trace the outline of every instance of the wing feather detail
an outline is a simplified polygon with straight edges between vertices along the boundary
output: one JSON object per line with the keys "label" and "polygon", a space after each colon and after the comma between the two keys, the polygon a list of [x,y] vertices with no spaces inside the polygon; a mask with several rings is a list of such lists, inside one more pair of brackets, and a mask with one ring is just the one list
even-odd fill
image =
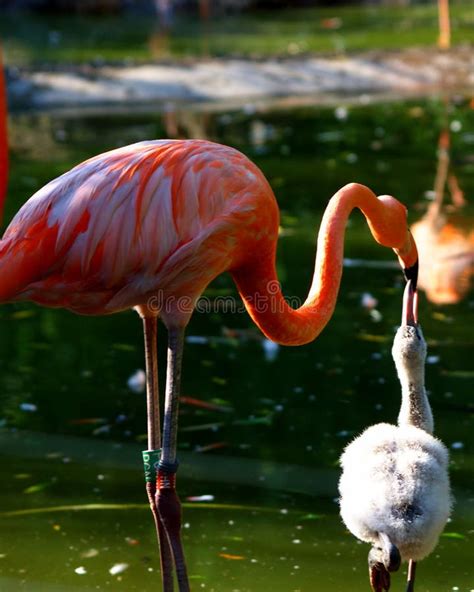
{"label": "wing feather detail", "polygon": [[[232,216],[235,224],[242,225],[249,221],[254,222],[258,199],[274,200],[272,192],[263,176],[251,162],[236,150],[206,141],[185,141],[168,140],[143,142],[112,151],[87,160],[39,190],[21,209],[10,224],[0,244],[0,273],[5,268],[11,277],[3,285],[0,279],[0,299],[25,296],[44,300],[41,291],[49,290],[58,306],[61,300],[54,291],[70,292],[68,302],[80,301],[79,293],[94,292],[97,299],[107,296],[111,302],[129,302],[132,294],[146,293],[164,279],[164,270],[170,279],[185,273],[186,264],[197,274],[200,265],[195,256],[203,242],[209,240],[213,232],[232,229]],[[236,240],[229,233],[229,241],[211,243],[216,252],[208,254],[210,265],[219,260],[219,267],[231,260],[221,249],[231,249]],[[32,244],[47,252],[33,252]],[[21,266],[22,271],[12,275],[11,270]]]}

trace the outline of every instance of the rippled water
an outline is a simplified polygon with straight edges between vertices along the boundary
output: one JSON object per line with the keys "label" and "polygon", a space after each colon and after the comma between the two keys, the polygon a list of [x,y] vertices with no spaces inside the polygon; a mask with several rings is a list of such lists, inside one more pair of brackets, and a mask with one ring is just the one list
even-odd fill
{"label": "rippled water", "polygon": [[[317,341],[305,347],[270,349],[246,315],[218,310],[192,317],[185,352],[179,442],[181,463],[179,489],[184,502],[184,538],[194,590],[239,591],[367,590],[366,546],[357,543],[340,523],[336,501],[339,456],[346,443],[366,426],[381,421],[396,421],[400,392],[390,354],[392,336],[399,319],[403,280],[389,251],[374,244],[361,215],[352,216],[346,240],[346,266],[335,316]],[[145,445],[145,402],[143,393],[133,392],[126,383],[143,365],[141,324],[133,312],[102,318],[88,318],[26,304],[0,307],[0,419],[1,491],[0,587],[1,591],[159,590],[159,576],[154,531],[145,500],[139,452]],[[441,100],[278,110],[248,105],[240,110],[207,112],[198,109],[130,114],[15,114],[10,122],[13,140],[11,191],[7,219],[40,185],[90,155],[126,143],[171,135],[207,137],[240,148],[261,167],[273,186],[283,214],[277,266],[286,295],[304,298],[312,271],[316,230],[328,198],[347,181],[368,183],[377,193],[393,194],[409,206],[411,222],[421,219],[431,201],[437,162],[437,138],[446,121],[451,133],[451,169],[468,199],[474,195],[474,113],[463,98],[452,101],[447,116]],[[473,303],[471,292],[456,304],[441,307],[421,296],[420,315],[429,346],[427,378],[438,434],[451,449],[451,473],[457,505],[436,552],[419,566],[419,591],[473,590],[474,470],[472,343]],[[445,207],[455,229],[472,227],[472,207],[453,208],[448,195]],[[221,276],[208,288],[207,297],[238,297],[229,277]],[[403,574],[395,576],[393,589],[403,589]],[[164,356],[164,329],[159,334],[160,356]],[[185,501],[206,494],[208,502]],[[193,398],[213,405],[212,409],[196,404]]]}

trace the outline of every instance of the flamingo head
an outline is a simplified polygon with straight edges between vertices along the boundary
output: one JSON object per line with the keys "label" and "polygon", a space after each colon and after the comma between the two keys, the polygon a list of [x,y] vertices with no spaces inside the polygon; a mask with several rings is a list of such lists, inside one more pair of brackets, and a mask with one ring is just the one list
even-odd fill
{"label": "flamingo head", "polygon": [[368,559],[370,584],[373,592],[379,592],[388,591],[390,587],[390,573],[398,570],[401,563],[401,557],[398,548],[392,543],[387,535],[383,533],[379,533],[379,543],[373,545],[369,553]]}
{"label": "flamingo head", "polygon": [[422,332],[421,327],[417,322],[416,299],[416,294],[412,289],[410,280],[405,288],[402,319],[402,323],[396,333],[393,344],[392,351],[392,355],[397,369],[398,375],[403,384],[407,384],[416,385],[421,388],[424,384],[424,370],[427,351],[427,345]]}
{"label": "flamingo head", "polygon": [[412,280],[413,287],[416,291],[418,275],[418,253],[416,243],[408,227],[407,210],[405,206],[392,196],[388,195],[377,196],[377,201],[383,205],[385,215],[374,217],[374,219],[369,221],[369,225],[376,241],[385,246],[391,247],[397,256],[407,281]]}

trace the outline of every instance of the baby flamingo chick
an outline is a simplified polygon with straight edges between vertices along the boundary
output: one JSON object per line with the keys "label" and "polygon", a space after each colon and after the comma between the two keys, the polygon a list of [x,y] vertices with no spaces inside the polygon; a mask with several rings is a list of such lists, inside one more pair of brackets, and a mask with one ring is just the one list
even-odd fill
{"label": "baby flamingo chick", "polygon": [[341,516],[348,529],[360,540],[373,544],[369,556],[370,583],[374,592],[388,591],[390,586],[390,572],[397,571],[402,561],[409,561],[407,592],[413,592],[416,562],[424,558],[433,551],[450,514],[451,500],[448,472],[448,451],[441,441],[432,436],[433,418],[424,385],[424,367],[426,356],[426,344],[420,327],[416,321],[416,293],[409,281],[405,292],[402,323],[395,336],[392,352],[402,388],[402,402],[397,426],[384,423],[371,426],[347,446],[341,458],[343,472],[339,483]]}

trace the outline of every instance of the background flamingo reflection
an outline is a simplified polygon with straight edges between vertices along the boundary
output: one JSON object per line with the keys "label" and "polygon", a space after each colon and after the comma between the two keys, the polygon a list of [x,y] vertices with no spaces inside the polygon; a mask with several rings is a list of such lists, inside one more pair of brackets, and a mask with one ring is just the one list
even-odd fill
{"label": "background flamingo reflection", "polygon": [[411,229],[418,246],[421,264],[419,278],[419,287],[424,290],[429,301],[435,304],[454,304],[460,302],[470,292],[474,270],[474,219],[467,211],[467,200],[460,186],[450,158],[450,127],[445,127],[439,135],[437,168],[434,186],[434,200],[421,220],[412,225]]}

